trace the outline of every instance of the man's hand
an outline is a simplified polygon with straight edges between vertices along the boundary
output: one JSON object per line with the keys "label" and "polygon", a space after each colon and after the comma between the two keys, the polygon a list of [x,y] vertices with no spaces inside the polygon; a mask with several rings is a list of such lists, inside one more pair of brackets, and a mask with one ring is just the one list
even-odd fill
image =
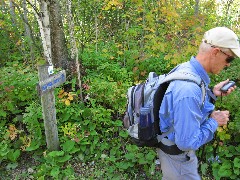
{"label": "man's hand", "polygon": [[214,86],[213,91],[214,95],[217,96],[226,96],[230,94],[230,93],[236,89],[236,86],[229,88],[227,92],[223,92],[220,90],[228,81],[229,83],[229,79],[226,80],[221,82]]}
{"label": "man's hand", "polygon": [[213,111],[210,117],[216,120],[218,124],[218,126],[223,126],[227,124],[229,120],[229,111],[221,111],[217,110],[219,111]]}

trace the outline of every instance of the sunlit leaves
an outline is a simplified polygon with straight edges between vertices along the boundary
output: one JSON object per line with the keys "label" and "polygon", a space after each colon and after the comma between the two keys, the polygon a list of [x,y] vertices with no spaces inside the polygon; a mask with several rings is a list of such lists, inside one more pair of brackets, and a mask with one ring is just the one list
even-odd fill
{"label": "sunlit leaves", "polygon": [[76,124],[73,124],[69,122],[67,124],[66,122],[64,126],[61,126],[61,128],[64,134],[64,136],[68,136],[72,138],[74,138],[76,136],[78,129]]}
{"label": "sunlit leaves", "polygon": [[18,131],[15,126],[16,125],[9,125],[9,129],[6,131],[8,131],[8,135],[11,140],[13,140],[17,137]]}
{"label": "sunlit leaves", "polygon": [[62,89],[61,89],[58,94],[58,99],[59,97],[60,101],[64,102],[66,106],[70,106],[71,102],[72,100],[73,102],[75,94],[70,92],[66,92]]}
{"label": "sunlit leaves", "polygon": [[121,1],[117,0],[105,0],[106,4],[102,9],[103,10],[107,11],[111,9],[113,9],[113,10],[117,8],[121,9],[122,8],[122,4]]}
{"label": "sunlit leaves", "polygon": [[226,125],[222,127],[218,127],[217,132],[217,134],[221,141],[222,139],[223,141],[231,138],[230,134],[228,132],[227,126]]}
{"label": "sunlit leaves", "polygon": [[122,55],[124,53],[122,51],[118,51],[117,54]]}
{"label": "sunlit leaves", "polygon": [[21,146],[21,150],[23,151],[27,150],[25,149],[28,148],[31,144],[32,139],[31,138],[30,136],[23,135],[23,136],[19,138],[22,142],[24,144]]}

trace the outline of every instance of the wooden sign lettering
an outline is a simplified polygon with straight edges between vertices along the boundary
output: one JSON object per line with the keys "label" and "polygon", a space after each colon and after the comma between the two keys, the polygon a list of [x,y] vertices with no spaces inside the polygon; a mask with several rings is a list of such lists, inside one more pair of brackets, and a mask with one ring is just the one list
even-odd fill
{"label": "wooden sign lettering", "polygon": [[60,71],[59,73],[52,76],[51,76],[43,81],[40,81],[39,84],[39,88],[40,94],[41,94],[48,91],[48,90],[53,89],[60,86],[62,84],[66,81],[66,74],[65,70]]}

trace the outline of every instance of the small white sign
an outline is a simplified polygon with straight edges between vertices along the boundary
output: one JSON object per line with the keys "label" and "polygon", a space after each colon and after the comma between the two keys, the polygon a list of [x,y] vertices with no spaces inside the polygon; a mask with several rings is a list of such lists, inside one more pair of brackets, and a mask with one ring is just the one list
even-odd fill
{"label": "small white sign", "polygon": [[54,73],[53,68],[53,66],[49,66],[48,69],[49,76],[50,75]]}

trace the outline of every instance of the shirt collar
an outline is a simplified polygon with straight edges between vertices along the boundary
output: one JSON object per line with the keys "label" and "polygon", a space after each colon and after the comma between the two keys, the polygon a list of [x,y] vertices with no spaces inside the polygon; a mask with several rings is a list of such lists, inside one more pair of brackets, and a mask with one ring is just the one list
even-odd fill
{"label": "shirt collar", "polygon": [[210,81],[210,79],[207,73],[203,67],[195,57],[193,56],[192,58],[191,56],[190,63],[201,78],[205,83],[207,85],[209,85]]}

